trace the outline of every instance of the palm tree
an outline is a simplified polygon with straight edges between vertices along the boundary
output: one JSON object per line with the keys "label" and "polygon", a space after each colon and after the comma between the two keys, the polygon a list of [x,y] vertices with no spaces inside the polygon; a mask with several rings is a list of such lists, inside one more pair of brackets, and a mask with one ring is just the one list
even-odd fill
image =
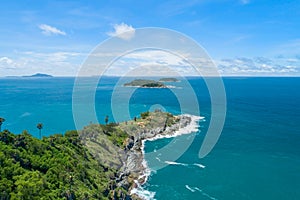
{"label": "palm tree", "polygon": [[5,123],[5,119],[1,117],[0,118],[0,133],[1,131],[1,127],[3,123],[4,121]]}
{"label": "palm tree", "polygon": [[42,123],[38,123],[37,126],[38,130],[39,128],[39,134],[41,140],[41,129],[43,128],[43,124]]}
{"label": "palm tree", "polygon": [[109,120],[108,114],[107,116],[106,114],[105,120],[106,126]]}

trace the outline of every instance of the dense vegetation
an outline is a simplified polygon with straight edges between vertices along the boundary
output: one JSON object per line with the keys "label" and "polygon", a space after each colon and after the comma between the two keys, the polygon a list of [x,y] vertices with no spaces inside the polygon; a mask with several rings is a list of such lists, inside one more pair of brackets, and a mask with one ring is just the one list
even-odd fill
{"label": "dense vegetation", "polygon": [[140,87],[151,87],[149,88],[154,87],[166,87],[162,84],[157,82],[155,83],[150,83],[144,84]]}
{"label": "dense vegetation", "polygon": [[[93,158],[87,149],[80,142],[77,131],[67,131],[65,135],[57,134],[49,137],[45,137],[41,140],[33,137],[25,131],[19,135],[15,135],[6,130],[0,133],[0,199],[22,199],[26,200],[37,199],[111,199],[112,193],[116,196],[123,188],[116,188],[113,183],[115,178],[116,170],[103,165]],[[119,140],[115,142],[119,145]]]}
{"label": "dense vegetation", "polygon": [[[27,200],[36,199],[66,199],[70,200],[77,199],[138,199],[128,195],[128,191],[134,186],[134,180],[138,180],[139,174],[130,171],[120,178],[124,171],[124,163],[127,158],[127,152],[133,147],[138,135],[152,129],[165,128],[177,122],[178,118],[169,113],[164,113],[159,110],[152,112],[145,112],[140,114],[140,118],[134,116],[134,120],[117,123],[108,123],[109,118],[105,116],[105,124],[91,124],[85,127],[80,131],[67,131],[64,135],[57,134],[39,139],[33,137],[26,131],[18,135],[12,134],[8,130],[0,131],[0,200],[17,199]],[[37,126],[40,132],[43,127],[43,124],[39,123]],[[5,121],[3,117],[1,122]]]}

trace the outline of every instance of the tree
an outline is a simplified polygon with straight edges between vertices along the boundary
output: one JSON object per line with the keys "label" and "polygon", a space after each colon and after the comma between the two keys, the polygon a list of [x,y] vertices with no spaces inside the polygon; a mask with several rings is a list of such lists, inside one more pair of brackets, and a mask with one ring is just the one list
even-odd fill
{"label": "tree", "polygon": [[40,197],[46,195],[42,192],[44,192],[44,183],[43,178],[41,172],[37,171],[26,171],[26,172],[19,176],[18,177],[15,182],[15,191],[12,196],[12,199],[37,199]]}
{"label": "tree", "polygon": [[146,112],[144,112],[140,114],[142,119],[143,119],[147,118],[150,114],[149,110],[148,112],[147,110]]}
{"label": "tree", "polygon": [[105,118],[105,123],[107,124],[109,120],[109,116],[107,114]]}
{"label": "tree", "polygon": [[38,130],[39,128],[39,134],[41,140],[41,129],[43,128],[43,124],[42,123],[38,123],[37,126]]}
{"label": "tree", "polygon": [[0,118],[0,133],[1,131],[1,127],[3,123],[4,121],[5,123],[5,119],[1,117]]}

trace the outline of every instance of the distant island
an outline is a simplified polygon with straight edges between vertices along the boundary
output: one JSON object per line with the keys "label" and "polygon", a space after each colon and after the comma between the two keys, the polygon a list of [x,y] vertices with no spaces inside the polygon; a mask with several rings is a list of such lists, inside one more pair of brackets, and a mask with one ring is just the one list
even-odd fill
{"label": "distant island", "polygon": [[39,73],[37,73],[33,75],[23,76],[21,77],[39,77],[43,78],[50,77],[54,77],[51,75]]}
{"label": "distant island", "polygon": [[142,79],[136,79],[128,83],[125,83],[124,86],[138,87],[147,88],[167,88],[167,86],[160,82],[152,80]]}
{"label": "distant island", "polygon": [[161,82],[179,82],[179,80],[175,78],[162,78],[158,81]]}

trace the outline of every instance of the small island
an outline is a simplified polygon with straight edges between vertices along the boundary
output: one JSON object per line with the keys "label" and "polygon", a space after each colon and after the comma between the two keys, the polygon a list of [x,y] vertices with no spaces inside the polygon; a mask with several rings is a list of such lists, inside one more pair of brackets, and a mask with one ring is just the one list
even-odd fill
{"label": "small island", "polygon": [[125,83],[124,86],[129,87],[134,87],[151,88],[167,88],[167,86],[160,82],[152,80],[142,79],[136,79],[128,83]]}
{"label": "small island", "polygon": [[21,77],[32,78],[45,78],[54,77],[51,75],[40,73],[35,73],[37,74],[27,76],[23,76]]}
{"label": "small island", "polygon": [[158,81],[161,82],[179,82],[179,80],[175,78],[162,78]]}

